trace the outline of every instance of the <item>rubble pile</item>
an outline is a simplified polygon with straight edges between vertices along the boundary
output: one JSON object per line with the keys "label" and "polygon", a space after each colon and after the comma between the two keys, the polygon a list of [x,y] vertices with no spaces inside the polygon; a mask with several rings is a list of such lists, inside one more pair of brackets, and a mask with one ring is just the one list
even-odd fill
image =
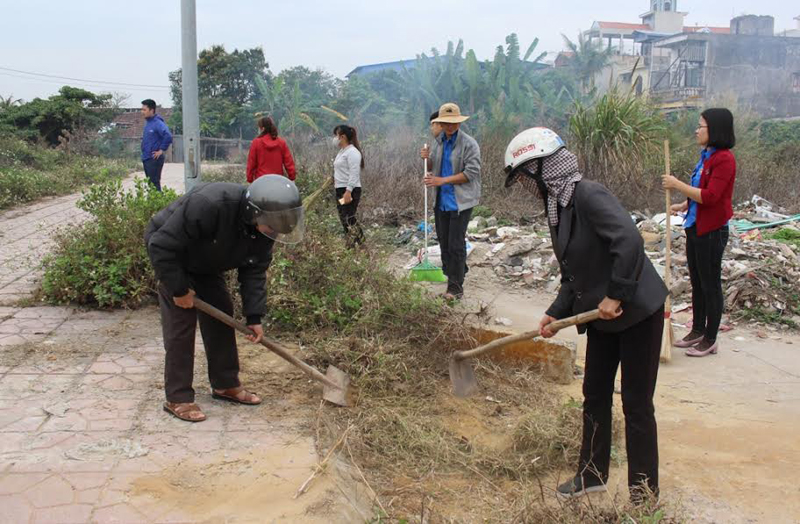
{"label": "rubble pile", "polygon": [[[748,310],[757,309],[766,314],[779,315],[800,324],[800,215],[787,215],[774,205],[757,196],[748,203],[737,208],[729,225],[729,239],[723,260],[722,276],[727,312],[733,315]],[[478,248],[469,265],[489,267],[499,276],[518,286],[532,286],[556,292],[560,284],[559,266],[553,253],[546,217],[542,216],[532,224],[515,226],[499,226],[495,217],[474,219],[468,227],[468,240]],[[672,281],[670,286],[675,311],[686,309],[692,303],[682,216],[671,216],[671,263]],[[662,277],[664,272],[666,241],[665,213],[649,217],[635,212],[631,217],[644,240],[646,253]],[[398,234],[399,242],[416,244],[421,231],[409,229]]]}

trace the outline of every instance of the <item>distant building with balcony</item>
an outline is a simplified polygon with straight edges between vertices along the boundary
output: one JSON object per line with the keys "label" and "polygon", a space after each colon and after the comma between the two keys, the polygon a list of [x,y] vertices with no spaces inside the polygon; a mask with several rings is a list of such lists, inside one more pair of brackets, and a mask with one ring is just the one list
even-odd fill
{"label": "distant building with balcony", "polygon": [[652,0],[649,11],[640,15],[641,23],[607,22],[594,22],[584,36],[615,51],[611,63],[595,79],[595,85],[602,91],[614,86],[632,89],[635,93],[654,97],[665,111],[704,107],[708,101],[731,95],[765,116],[800,116],[800,20],[797,16],[798,28],[775,34],[773,17],[748,15],[734,18],[728,27],[684,26],[686,12],[677,11],[677,0]]}
{"label": "distant building with balcony", "polygon": [[663,62],[650,71],[650,93],[666,111],[701,106],[720,98],[733,97],[741,104],[764,116],[775,117],[787,117],[800,116],[800,37],[788,36],[775,36],[773,17],[748,15],[732,19],[730,34],[699,33],[674,35],[655,41],[654,48],[668,51],[669,63]]}

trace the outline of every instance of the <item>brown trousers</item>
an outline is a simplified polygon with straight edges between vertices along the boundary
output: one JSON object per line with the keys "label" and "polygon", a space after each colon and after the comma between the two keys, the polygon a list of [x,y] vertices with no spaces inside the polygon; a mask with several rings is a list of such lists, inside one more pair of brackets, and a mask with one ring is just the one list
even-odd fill
{"label": "brown trousers", "polygon": [[[186,309],[176,306],[171,295],[162,284],[159,288],[159,299],[163,336],[166,352],[165,369],[164,373],[166,398],[168,402],[179,403],[190,403],[195,401],[195,392],[192,386],[193,380],[195,349],[195,334],[198,320],[207,358],[209,379],[212,389],[227,389],[239,386],[239,362],[234,329],[195,309]],[[193,275],[191,279],[193,287],[198,297],[228,314],[233,315],[233,305],[222,274],[216,275]]]}

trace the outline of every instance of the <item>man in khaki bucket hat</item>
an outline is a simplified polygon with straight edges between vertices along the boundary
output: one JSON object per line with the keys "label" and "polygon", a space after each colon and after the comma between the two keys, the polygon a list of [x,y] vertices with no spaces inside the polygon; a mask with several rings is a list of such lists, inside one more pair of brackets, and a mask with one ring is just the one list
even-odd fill
{"label": "man in khaki bucket hat", "polygon": [[425,178],[425,186],[437,188],[435,211],[436,230],[442,256],[442,270],[448,278],[447,292],[442,296],[450,302],[462,298],[465,274],[468,270],[466,262],[466,234],[473,207],[479,203],[481,192],[481,166],[480,149],[475,139],[459,128],[469,117],[461,114],[459,106],[454,103],[445,103],[440,107],[437,117],[431,121],[441,125],[442,132],[437,136],[431,148],[423,148],[421,152],[422,158],[429,158],[430,170]]}

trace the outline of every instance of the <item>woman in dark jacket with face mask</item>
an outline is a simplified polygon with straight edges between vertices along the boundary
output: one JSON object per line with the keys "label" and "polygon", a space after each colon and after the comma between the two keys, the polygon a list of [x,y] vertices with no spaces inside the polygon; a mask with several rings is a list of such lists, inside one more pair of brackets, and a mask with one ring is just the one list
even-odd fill
{"label": "woman in dark jacket with face mask", "polygon": [[557,488],[560,497],[569,498],[605,489],[609,471],[611,444],[612,399],[617,368],[622,366],[622,398],[625,422],[629,488],[633,499],[639,501],[646,491],[658,492],[658,457],[657,432],[653,401],[660,355],[666,287],[645,255],[642,239],[629,214],[603,185],[582,178],[575,156],[566,149],[557,134],[547,128],[532,128],[521,133],[510,142],[505,155],[507,176],[506,187],[519,183],[542,201],[545,207],[554,249],[561,269],[561,287],[557,297],[540,321],[540,331],[543,337],[553,336],[547,325],[555,320],[598,308],[601,319],[578,328],[588,336],[584,379],[583,436],[577,475]]}

